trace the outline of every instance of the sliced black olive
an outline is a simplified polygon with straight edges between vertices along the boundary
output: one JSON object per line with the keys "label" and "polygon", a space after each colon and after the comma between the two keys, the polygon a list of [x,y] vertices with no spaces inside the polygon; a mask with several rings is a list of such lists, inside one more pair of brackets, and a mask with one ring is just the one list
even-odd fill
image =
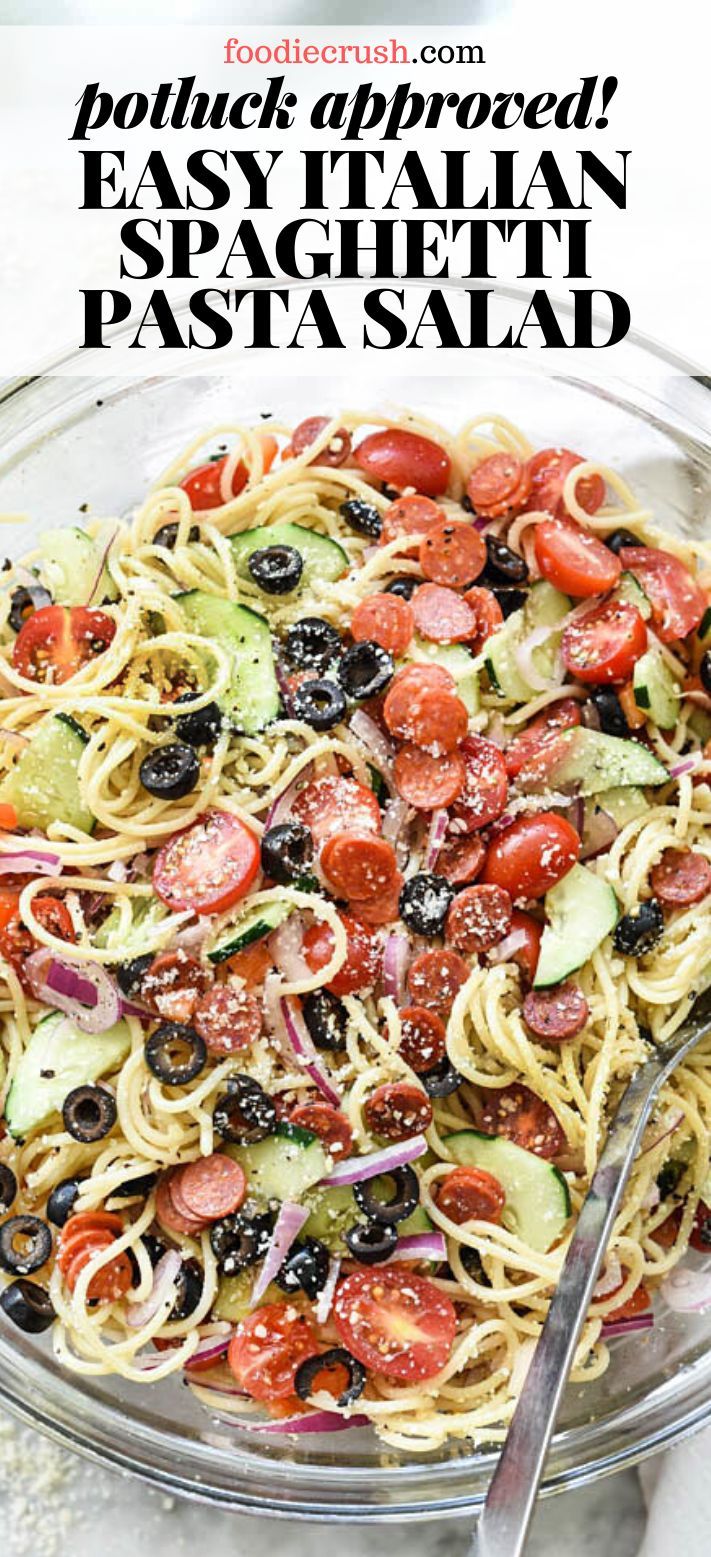
{"label": "sliced black olive", "polygon": [[36,611],[52,604],[52,596],[45,588],[39,585],[19,586],[12,592],[8,619],[9,625],[13,631],[19,632],[27,619]]}
{"label": "sliced black olive", "polygon": [[400,916],[407,927],[416,933],[431,938],[442,932],[448,911],[454,896],[454,888],[446,878],[432,873],[418,873],[407,881],[400,894],[399,905]]}
{"label": "sliced black olive", "polygon": [[340,683],[347,696],[357,701],[365,700],[376,696],[383,691],[393,677],[395,667],[393,659],[390,653],[375,642],[363,641],[355,644],[345,652],[339,664],[337,672]]}
{"label": "sliced black olive", "polygon": [[463,1078],[446,1056],[433,1067],[419,1077],[426,1092],[431,1098],[445,1097],[456,1091],[463,1082]]}
{"label": "sliced black olive", "polygon": [[243,1075],[229,1077],[227,1084],[227,1092],[217,1099],[213,1113],[213,1125],[220,1137],[231,1143],[248,1145],[256,1142],[273,1133],[277,1122],[277,1111],[273,1100],[253,1077]]}
{"label": "sliced black olive", "polygon": [[148,1254],[152,1267],[155,1268],[167,1250],[165,1243],[156,1235],[149,1233],[142,1234],[142,1241]]}
{"label": "sliced black olive", "polygon": [[52,1234],[46,1222],[33,1215],[23,1214],[9,1218],[0,1228],[0,1268],[13,1275],[29,1275],[45,1264],[52,1251]]}
{"label": "sliced black olive", "polygon": [[6,1164],[0,1164],[0,1214],[7,1212],[11,1207],[16,1197],[18,1188],[16,1176]]}
{"label": "sliced black olive", "polygon": [[112,1197],[121,1198],[127,1198],[135,1196],[147,1198],[157,1184],[158,1174],[154,1172],[127,1179],[120,1185],[111,1190]]}
{"label": "sliced black olive", "polygon": [[344,1348],[334,1347],[322,1353],[308,1358],[297,1369],[294,1379],[294,1385],[297,1395],[304,1401],[308,1401],[312,1395],[314,1382],[321,1373],[343,1368],[347,1373],[348,1381],[345,1388],[337,1398],[337,1405],[343,1408],[358,1399],[362,1393],[366,1383],[366,1371],[363,1365]]}
{"label": "sliced black olive", "polygon": [[474,508],[471,499],[467,493],[465,493],[460,500],[460,505],[463,511],[469,514],[474,513]]}
{"label": "sliced black olive", "polygon": [[293,717],[320,731],[330,729],[343,720],[346,713],[346,701],[343,691],[335,682],[325,679],[316,679],[303,682],[295,691],[292,698]]}
{"label": "sliced black olive", "polygon": [[497,584],[501,582],[511,585],[520,585],[528,581],[529,570],[524,558],[496,536],[487,533],[484,537],[487,553],[487,562],[486,567]]}
{"label": "sliced black olive", "polygon": [[248,1215],[242,1210],[214,1224],[210,1232],[210,1242],[221,1272],[227,1276],[232,1276],[252,1266],[265,1256],[272,1236],[275,1219],[268,1213]]}
{"label": "sliced black olive", "polygon": [[47,1201],[46,1214],[49,1221],[59,1228],[63,1227],[71,1214],[79,1194],[80,1184],[77,1179],[67,1178],[58,1183],[52,1191]]}
{"label": "sliced black olive", "polygon": [[102,1139],[109,1134],[117,1120],[117,1106],[113,1094],[104,1087],[89,1084],[73,1088],[66,1096],[63,1104],[62,1115],[65,1128],[74,1139],[83,1143],[91,1143]]}
{"label": "sliced black olive", "polygon": [[308,1031],[316,1047],[320,1049],[341,1050],[346,1047],[346,1031],[348,1018],[345,1006],[332,992],[323,989],[311,992],[304,997],[302,1003],[302,1011]]}
{"label": "sliced black olive", "polygon": [[[169,522],[160,527],[153,537],[153,545],[172,550],[175,546],[179,527],[178,522]],[[188,539],[191,543],[199,540],[199,530],[198,526],[192,526],[189,532]]]}
{"label": "sliced black olive", "polygon": [[207,1058],[206,1044],[194,1029],[187,1025],[175,1022],[161,1024],[146,1040],[144,1050],[146,1062],[150,1070],[160,1081],[170,1086],[182,1086],[193,1080],[204,1068]]}
{"label": "sliced black olive", "polygon": [[139,773],[141,784],[150,794],[162,799],[178,799],[190,793],[197,785],[200,775],[200,762],[193,748],[186,744],[175,742],[161,747],[147,755],[140,764]]}
{"label": "sliced black olive", "polygon": [[706,692],[711,696],[711,650],[706,650],[701,660],[699,668],[699,673],[702,684]]}
{"label": "sliced black olive", "polygon": [[122,993],[127,999],[132,999],[139,994],[142,981],[153,960],[153,954],[143,954],[128,961],[117,965],[114,970],[117,982]]}
{"label": "sliced black olive", "polygon": [[284,544],[275,544],[253,551],[248,559],[248,569],[254,581],[263,592],[273,595],[285,594],[296,588],[301,578],[304,564],[303,557],[294,547]]}
{"label": "sliced black olive", "polygon": [[[373,1179],[365,1180],[354,1184],[353,1193],[357,1204],[368,1220],[387,1225],[396,1224],[410,1216],[419,1203],[420,1195],[418,1178],[411,1166],[406,1165],[393,1169]],[[393,1187],[389,1198],[383,1198],[383,1188],[389,1185]]]}
{"label": "sliced black olive", "polygon": [[527,601],[528,595],[525,589],[514,586],[492,585],[492,591],[505,619],[524,607]]}
{"label": "sliced black olive", "polygon": [[460,1259],[465,1270],[476,1282],[485,1287],[491,1287],[492,1283],[484,1268],[481,1256],[478,1250],[470,1246],[462,1244],[459,1248]]}
{"label": "sliced black olive", "polygon": [[[180,715],[175,724],[175,732],[179,740],[191,747],[213,747],[222,729],[222,713],[217,703],[213,701],[194,711]],[[174,707],[194,701],[194,695],[189,692],[180,695],[175,701]]]}
{"label": "sliced black olive", "polygon": [[638,547],[644,544],[639,537],[627,529],[623,528],[618,528],[604,539],[604,544],[617,555],[623,548],[632,547]]}
{"label": "sliced black olive", "polygon": [[675,1192],[688,1167],[688,1163],[680,1158],[669,1158],[657,1176],[656,1182],[662,1200],[667,1199]]}
{"label": "sliced black olive", "polygon": [[277,883],[287,886],[307,874],[314,855],[313,837],[308,827],[296,821],[289,821],[270,828],[261,837],[261,863],[263,871]]}
{"label": "sliced black olive", "polygon": [[363,499],[353,498],[347,500],[340,505],[339,512],[349,527],[357,533],[373,539],[378,539],[382,532],[382,518],[377,508]]}
{"label": "sliced black olive", "polygon": [[422,581],[420,578],[411,576],[402,576],[394,579],[386,585],[385,592],[393,594],[409,602]]}
{"label": "sliced black olive", "polygon": [[650,898],[638,904],[620,919],[614,933],[614,945],[616,950],[624,955],[641,956],[652,950],[658,943],[664,933],[664,918],[661,906],[655,898]]}
{"label": "sliced black olive", "polygon": [[47,1330],[53,1323],[56,1316],[48,1294],[38,1283],[20,1279],[9,1284],[0,1295],[0,1307],[8,1319],[24,1332],[30,1334],[39,1334]]}
{"label": "sliced black olive", "polygon": [[375,1265],[388,1259],[397,1246],[397,1233],[395,1227],[373,1222],[368,1222],[363,1224],[357,1224],[344,1233],[344,1240],[350,1252],[356,1260],[365,1265]]}
{"label": "sliced black olive", "polygon": [[599,723],[599,729],[604,733],[622,738],[629,738],[631,733],[628,723],[618,696],[612,688],[599,688],[590,693],[590,700],[596,712]]}
{"label": "sliced black olive", "polygon": [[306,1238],[293,1244],[275,1279],[276,1284],[284,1291],[290,1294],[302,1289],[307,1296],[313,1300],[319,1295],[327,1279],[330,1262],[329,1250],[323,1243],[314,1238]]}
{"label": "sliced black olive", "polygon": [[183,1262],[177,1277],[177,1294],[175,1303],[168,1317],[170,1321],[178,1321],[188,1318],[196,1309],[202,1296],[203,1288],[203,1272],[197,1261],[191,1259]]}
{"label": "sliced black olive", "polygon": [[341,650],[341,638],[337,629],[326,620],[316,617],[306,617],[297,622],[288,630],[284,644],[284,653],[289,663],[300,669],[310,669],[323,671]]}

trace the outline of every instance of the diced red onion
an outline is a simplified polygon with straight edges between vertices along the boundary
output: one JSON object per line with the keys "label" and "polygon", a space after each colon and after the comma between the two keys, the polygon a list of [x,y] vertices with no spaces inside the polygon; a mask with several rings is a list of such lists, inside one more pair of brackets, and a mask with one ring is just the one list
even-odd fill
{"label": "diced red onion", "polygon": [[703,753],[700,752],[689,755],[669,769],[669,777],[676,778],[693,771],[704,761]]}
{"label": "diced red onion", "polygon": [[264,822],[265,830],[284,821],[289,817],[293,803],[298,793],[310,780],[313,774],[313,763],[308,763],[297,775],[282,792],[275,797],[268,810]]}
{"label": "diced red onion", "polygon": [[446,834],[449,821],[449,816],[447,810],[443,808],[438,808],[432,814],[426,847],[425,866],[426,871],[435,871],[436,863]]}
{"label": "diced red onion", "polygon": [[295,1203],[285,1201],[281,1205],[270,1243],[262,1266],[253,1286],[251,1297],[252,1307],[260,1300],[278,1273],[292,1245],[309,1215],[308,1209]]}
{"label": "diced red onion", "polygon": [[674,1133],[686,1117],[683,1111],[678,1109],[667,1114],[664,1120],[660,1122],[660,1129],[651,1142],[640,1152],[640,1156],[646,1155],[668,1137]]}
{"label": "diced red onion", "polygon": [[409,1139],[372,1153],[356,1158],[351,1157],[341,1163],[325,1178],[321,1182],[324,1186],[351,1185],[387,1173],[416,1160],[427,1151],[427,1141],[423,1135],[416,1135]]}
{"label": "diced red onion", "polygon": [[529,633],[520,644],[514,646],[514,656],[519,672],[528,685],[537,691],[543,692],[551,690],[562,682],[565,673],[562,661],[558,663],[554,675],[545,677],[535,667],[532,656],[535,650],[546,642],[553,632],[557,630],[558,624],[546,626],[539,626]]}
{"label": "diced red onion", "polygon": [[268,940],[269,949],[276,965],[285,980],[289,982],[311,978],[311,971],[302,952],[303,934],[303,921],[300,913],[292,913],[273,931]]}
{"label": "diced red onion", "polygon": [[649,1330],[654,1327],[654,1317],[652,1312],[603,1323],[600,1339],[607,1340]]}
{"label": "diced red onion", "polygon": [[491,518],[480,515],[475,515],[472,519],[471,523],[473,528],[479,532],[483,532],[487,530],[490,525],[494,523]]}
{"label": "diced red onion", "polygon": [[322,1411],[314,1411],[287,1418],[259,1422],[254,1420],[225,1417],[219,1418],[224,1422],[247,1431],[271,1434],[303,1434],[330,1433],[370,1425],[369,1419],[363,1415],[345,1417],[336,1412]]}
{"label": "diced red onion", "polygon": [[124,860],[117,859],[113,861],[106,871],[107,878],[113,882],[120,884],[126,882],[129,876],[129,868],[127,864]]}
{"label": "diced red onion", "polygon": [[388,935],[385,944],[383,962],[383,985],[384,993],[395,1001],[398,1006],[405,1003],[405,981],[410,958],[410,943],[408,937],[400,932],[393,932]]}
{"label": "diced red onion", "polygon": [[169,1250],[158,1260],[153,1273],[153,1284],[150,1294],[144,1301],[129,1306],[126,1312],[126,1322],[132,1328],[141,1328],[152,1320],[164,1304],[173,1307],[176,1286],[182,1265],[182,1256],[175,1250]]}
{"label": "diced red onion", "polygon": [[110,1028],[119,1018],[121,1011],[121,999],[117,988],[104,968],[98,964],[87,962],[79,966],[59,957],[50,948],[42,948],[25,959],[24,967],[33,995],[44,1003],[63,1011],[85,1032],[98,1033]]}
{"label": "diced red onion", "polygon": [[[197,1377],[189,1380],[189,1382],[217,1397],[221,1397],[225,1399],[236,1399],[247,1400],[251,1398],[246,1392],[235,1385],[229,1385],[222,1382],[217,1383],[206,1377]],[[187,1374],[187,1364],[183,1371]],[[237,1420],[230,1417],[230,1420]]]}
{"label": "diced red onion", "polygon": [[660,1291],[667,1304],[672,1310],[682,1313],[699,1313],[711,1308],[711,1270],[694,1270],[678,1266],[667,1275],[661,1285]]}
{"label": "diced red onion", "polygon": [[411,810],[407,802],[398,796],[391,800],[386,806],[383,817],[382,830],[382,836],[389,842],[396,843],[400,840],[410,818]]}
{"label": "diced red onion", "polygon": [[279,1000],[280,1011],[292,1049],[297,1060],[326,1099],[335,1107],[340,1107],[342,1100],[341,1095],[317,1052],[306,1027],[301,1012],[289,998],[281,996]]}
{"label": "diced red onion", "polygon": [[524,948],[527,942],[526,931],[520,928],[515,928],[500,942],[487,952],[487,961],[491,964],[497,965],[509,961],[514,960],[517,952]]}
{"label": "diced red onion", "polygon": [[56,854],[28,849],[22,849],[0,854],[0,875],[8,873],[32,873],[36,875],[52,875],[60,873],[62,864],[61,858]]}
{"label": "diced red onion", "polygon": [[389,1262],[426,1260],[437,1262],[441,1262],[447,1259],[447,1250],[444,1235],[436,1230],[419,1234],[409,1235],[399,1238],[395,1249],[389,1258]]}
{"label": "diced red onion", "polygon": [[602,1298],[617,1290],[621,1287],[623,1279],[623,1273],[620,1261],[615,1254],[609,1254],[606,1259],[601,1273],[593,1292],[593,1298]]}
{"label": "diced red onion", "polygon": [[587,820],[587,826],[583,823],[584,833],[580,855],[580,860],[590,859],[609,849],[617,836],[619,829],[613,817],[601,807],[595,807]]}
{"label": "diced red onion", "polygon": [[209,1361],[217,1363],[222,1360],[226,1353],[234,1331],[232,1326],[226,1325],[224,1334],[205,1336],[184,1366],[185,1373],[189,1374],[197,1365],[201,1367]]}
{"label": "diced red onion", "polygon": [[86,605],[91,605],[97,592],[101,578],[103,574],[111,548],[119,533],[118,526],[110,534],[102,551],[96,574],[86,601]]}
{"label": "diced red onion", "polygon": [[325,1324],[330,1313],[341,1266],[341,1260],[335,1255],[330,1261],[328,1273],[325,1283],[318,1297],[315,1313],[317,1324]]}
{"label": "diced red onion", "polygon": [[366,748],[374,764],[388,781],[392,784],[392,765],[395,753],[391,744],[376,722],[362,709],[358,709],[352,716],[349,722],[350,730]]}

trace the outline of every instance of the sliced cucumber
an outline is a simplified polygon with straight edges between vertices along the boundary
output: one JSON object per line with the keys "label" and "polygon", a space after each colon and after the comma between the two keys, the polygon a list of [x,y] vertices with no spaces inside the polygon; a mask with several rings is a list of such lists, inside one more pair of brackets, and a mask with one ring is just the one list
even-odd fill
{"label": "sliced cucumber", "polygon": [[60,527],[44,531],[39,542],[42,559],[42,575],[55,601],[60,604],[85,604],[91,598],[98,603],[108,598],[116,599],[118,592],[105,567],[97,583],[97,575],[104,548],[79,527]]}
{"label": "sliced cucumber", "polygon": [[[303,1230],[303,1236],[313,1236],[323,1242],[334,1252],[342,1254],[346,1248],[343,1235],[347,1230],[363,1220],[363,1214],[356,1202],[351,1186],[333,1186],[317,1189],[307,1197],[311,1208],[309,1218]],[[431,1220],[422,1206],[417,1206],[408,1218],[399,1223],[397,1227],[398,1236],[406,1236],[432,1231]]]}
{"label": "sliced cucumber", "polygon": [[268,1201],[296,1201],[328,1174],[330,1167],[329,1159],[320,1140],[309,1132],[281,1123],[274,1134],[251,1146],[229,1145],[226,1152],[241,1164],[247,1176],[249,1192]]}
{"label": "sliced cucumber", "polygon": [[472,655],[461,644],[443,645],[428,642],[416,636],[408,657],[415,661],[429,660],[441,665],[451,673],[457,684],[457,691],[471,717],[478,712],[480,700],[479,691],[479,676]]}
{"label": "sliced cucumber", "polygon": [[560,882],[546,893],[544,903],[547,919],[541,942],[540,953],[534,981],[534,988],[544,988],[558,983],[584,964],[615,926],[619,917],[619,905],[613,889],[592,871],[577,863]]}
{"label": "sliced cucumber", "polygon": [[656,646],[651,646],[635,665],[633,676],[634,697],[638,707],[648,713],[652,722],[663,730],[673,729],[679,719],[681,707],[680,689],[660,651]]}
{"label": "sliced cucumber", "polygon": [[652,614],[652,607],[651,602],[634,575],[628,571],[623,571],[620,578],[618,585],[611,598],[635,606],[644,620],[648,620]]}
{"label": "sliced cucumber", "polygon": [[248,608],[198,590],[193,590],[177,596],[189,627],[208,640],[212,639],[230,653],[232,662],[231,685],[222,702],[225,712],[238,728],[248,735],[260,731],[278,716],[280,701],[269,625],[262,616]]}
{"label": "sliced cucumber", "polygon": [[253,1308],[276,1302],[283,1303],[285,1295],[275,1283],[270,1283],[261,1299],[254,1306],[252,1302],[252,1291],[255,1279],[254,1269],[247,1269],[232,1277],[223,1276],[219,1278],[216,1298],[212,1306],[212,1313],[215,1318],[237,1324],[241,1322]]}
{"label": "sliced cucumber", "polygon": [[116,1069],[130,1052],[130,1036],[127,1024],[122,1020],[104,1032],[94,1035],[83,1032],[61,1013],[52,1013],[44,1018],[35,1029],[20,1059],[5,1105],[5,1118],[10,1134],[16,1139],[22,1139],[60,1110],[67,1095],[74,1087],[93,1082]]}
{"label": "sliced cucumber", "polygon": [[207,951],[208,960],[214,964],[219,964],[251,944],[269,934],[286,920],[292,910],[291,904],[276,901],[271,903],[264,904],[245,914],[234,924],[222,929]]}
{"label": "sliced cucumber", "polygon": [[571,1212],[570,1198],[566,1182],[560,1171],[549,1162],[502,1137],[489,1136],[473,1130],[465,1130],[445,1137],[444,1143],[457,1163],[486,1170],[498,1179],[507,1197],[501,1221],[504,1226],[537,1252],[545,1253],[561,1236]]}
{"label": "sliced cucumber", "polygon": [[531,790],[570,789],[583,796],[599,794],[610,789],[628,785],[641,786],[663,784],[668,778],[667,769],[647,747],[640,743],[579,726],[560,734],[553,749],[556,754],[546,766],[546,772],[530,784]]}
{"label": "sliced cucumber", "polygon": [[711,716],[703,707],[693,707],[687,721],[688,727],[704,747],[711,739]]}
{"label": "sliced cucumber", "polygon": [[122,913],[118,907],[114,908],[94,933],[93,941],[97,948],[109,950],[117,962],[127,961],[148,951],[157,949],[161,941],[160,926],[169,916],[169,909],[156,898],[150,897],[131,899],[131,923],[125,928]]}
{"label": "sliced cucumber", "polygon": [[302,558],[304,565],[299,587],[313,577],[329,582],[335,581],[350,567],[348,555],[338,543],[316,531],[297,524],[283,523],[244,531],[229,538],[234,555],[236,568],[240,578],[250,578],[248,559],[255,550],[279,544],[287,545],[298,551]]}
{"label": "sliced cucumber", "polygon": [[39,726],[29,745],[22,751],[14,766],[0,784],[0,800],[10,802],[15,808],[20,828],[39,828],[45,833],[51,823],[60,821],[89,834],[94,826],[94,819],[82,796],[78,774],[79,761],[88,738],[82,728],[71,717],[59,714],[47,716]]}
{"label": "sliced cucumber", "polygon": [[[493,688],[508,700],[523,703],[534,699],[538,694],[527,682],[517,662],[515,651],[537,627],[553,627],[567,615],[570,609],[570,600],[546,581],[539,581],[531,588],[525,607],[511,615],[487,642],[485,653],[485,667]],[[541,676],[551,679],[555,666],[561,634],[553,631],[549,638],[531,653],[532,664]]]}
{"label": "sliced cucumber", "polygon": [[598,794],[597,799],[599,806],[609,814],[620,830],[629,822],[638,818],[648,810],[648,802],[643,790],[635,786],[610,788]]}

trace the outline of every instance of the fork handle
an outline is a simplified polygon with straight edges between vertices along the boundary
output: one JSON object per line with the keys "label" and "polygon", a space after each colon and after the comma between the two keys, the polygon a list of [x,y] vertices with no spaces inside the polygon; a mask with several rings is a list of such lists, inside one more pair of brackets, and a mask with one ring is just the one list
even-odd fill
{"label": "fork handle", "polygon": [[643,1132],[659,1088],[669,1069],[662,1055],[646,1062],[628,1084],[583,1206],[531,1365],[475,1532],[470,1557],[521,1557],[530,1523],[556,1417],[612,1228]]}

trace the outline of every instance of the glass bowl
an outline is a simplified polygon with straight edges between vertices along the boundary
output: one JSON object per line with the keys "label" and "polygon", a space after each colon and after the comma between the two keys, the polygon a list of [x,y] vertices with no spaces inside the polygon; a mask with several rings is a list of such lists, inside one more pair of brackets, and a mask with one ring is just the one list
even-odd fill
{"label": "glass bowl", "polygon": [[[463,374],[377,373],[372,365],[318,378],[318,385],[281,376],[273,354],[250,358],[248,371],[232,377],[155,377],[132,384],[123,379],[49,376],[8,385],[0,397],[0,511],[30,516],[6,535],[5,547],[16,553],[29,547],[40,524],[81,522],[81,513],[114,514],[127,511],[173,455],[203,427],[233,419],[257,421],[266,410],[287,422],[349,404],[385,408],[408,403],[453,427],[476,411],[497,408],[522,425],[538,445],[564,444],[618,467],[655,511],[660,524],[688,534],[703,533],[711,489],[708,385],[649,342],[630,340],[616,357],[616,376],[592,372],[584,378],[551,370],[539,355],[516,365],[475,358]],[[10,1411],[91,1458],[130,1472],[164,1489],[219,1505],[275,1516],[349,1522],[415,1519],[472,1514],[485,1495],[496,1455],[457,1441],[423,1457],[400,1454],[358,1429],[325,1438],[260,1438],[212,1419],[174,1379],[140,1388],[110,1379],[78,1378],[59,1369],[47,1341],[8,1328],[0,1326],[0,1400]],[[547,1469],[544,1494],[582,1485],[677,1441],[711,1420],[711,1315],[682,1316],[663,1311],[651,1333],[613,1342],[608,1373],[591,1386],[569,1388]]]}

